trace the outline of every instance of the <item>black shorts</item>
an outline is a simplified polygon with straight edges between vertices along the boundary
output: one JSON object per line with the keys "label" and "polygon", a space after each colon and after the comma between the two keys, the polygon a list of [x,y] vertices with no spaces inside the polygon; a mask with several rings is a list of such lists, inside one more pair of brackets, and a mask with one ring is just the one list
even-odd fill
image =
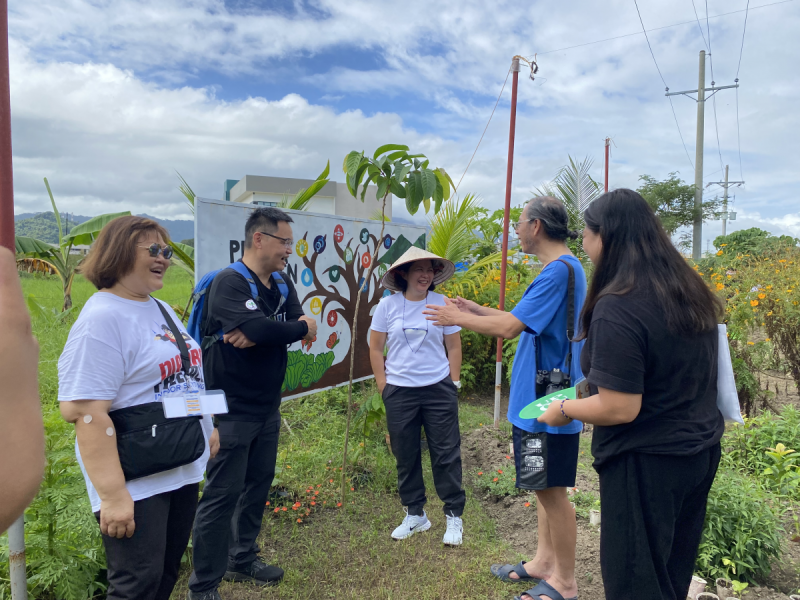
{"label": "black shorts", "polygon": [[525,490],[541,490],[554,487],[575,487],[580,438],[580,433],[568,434],[530,433],[513,425],[513,442],[516,473],[516,487]]}

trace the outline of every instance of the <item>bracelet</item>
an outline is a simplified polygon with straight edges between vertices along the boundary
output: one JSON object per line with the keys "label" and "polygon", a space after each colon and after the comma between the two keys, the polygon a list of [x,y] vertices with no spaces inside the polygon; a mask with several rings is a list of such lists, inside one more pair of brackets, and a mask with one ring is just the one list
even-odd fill
{"label": "bracelet", "polygon": [[455,380],[457,381],[453,381],[453,383],[457,389],[461,390],[461,384],[460,380]]}
{"label": "bracelet", "polygon": [[563,399],[560,404],[560,411],[563,417],[571,421],[573,420],[572,418],[565,414],[563,407],[564,407],[564,403],[566,400],[567,399]]}

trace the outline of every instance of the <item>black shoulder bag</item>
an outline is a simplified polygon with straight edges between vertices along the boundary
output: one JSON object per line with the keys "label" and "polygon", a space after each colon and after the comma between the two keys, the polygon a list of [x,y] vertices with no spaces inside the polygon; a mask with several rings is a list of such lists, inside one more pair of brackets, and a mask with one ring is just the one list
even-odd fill
{"label": "black shoulder bag", "polygon": [[575,277],[572,265],[561,259],[557,259],[568,267],[567,316],[567,338],[569,342],[566,360],[567,371],[566,373],[557,368],[548,371],[540,369],[540,351],[539,336],[536,336],[536,397],[539,398],[564,389],[571,387],[570,371],[572,359],[572,342],[574,335],[575,303]]}
{"label": "black shoulder bag", "polygon": [[[118,452],[121,466],[126,481],[137,479],[189,464],[200,458],[205,450],[206,442],[200,421],[202,417],[195,416],[166,419],[161,401],[124,408],[109,412],[116,431]],[[191,366],[189,350],[180,330],[160,302],[155,300],[180,349],[183,375],[188,379]]]}

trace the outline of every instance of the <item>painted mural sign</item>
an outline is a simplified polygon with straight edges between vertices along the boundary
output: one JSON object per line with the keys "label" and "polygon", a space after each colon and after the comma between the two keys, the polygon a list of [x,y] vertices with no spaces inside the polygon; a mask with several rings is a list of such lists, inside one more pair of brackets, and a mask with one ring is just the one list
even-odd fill
{"label": "painted mural sign", "polygon": [[[346,384],[349,376],[349,360],[353,319],[358,319],[354,377],[355,381],[371,377],[368,342],[371,316],[381,298],[390,293],[379,284],[388,266],[413,245],[425,247],[425,231],[424,227],[386,223],[383,237],[379,240],[381,223],[376,221],[288,210],[292,217],[294,248],[284,272],[294,285],[305,313],[318,321],[317,337],[309,342],[303,341],[290,345],[286,377],[283,388],[284,399],[327,388]],[[245,223],[253,205],[197,198],[195,204],[195,280],[210,271],[221,268],[241,258]],[[364,280],[378,246],[378,260],[369,281]],[[358,292],[363,294],[357,316],[354,308]]]}

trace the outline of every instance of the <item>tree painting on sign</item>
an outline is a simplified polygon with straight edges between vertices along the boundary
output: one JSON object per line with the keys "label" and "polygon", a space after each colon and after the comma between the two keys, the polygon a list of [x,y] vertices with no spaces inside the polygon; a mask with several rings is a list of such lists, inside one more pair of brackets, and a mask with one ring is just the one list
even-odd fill
{"label": "tree painting on sign", "polygon": [[[317,227],[309,227],[296,243],[296,256],[302,261],[302,265],[289,265],[287,273],[295,284],[299,299],[305,312],[316,319],[319,327],[316,340],[300,344],[300,349],[290,348],[286,377],[283,388],[284,397],[347,383],[353,319],[358,319],[358,337],[360,341],[356,346],[354,378],[359,379],[369,377],[372,373],[369,361],[369,327],[372,315],[379,302],[388,292],[380,283],[389,265],[411,246],[425,247],[425,232],[419,228],[387,225],[384,237],[380,240],[380,222],[346,221],[333,225],[331,218],[318,218],[312,222],[325,228],[321,233]],[[377,246],[381,253],[368,281],[364,280],[371,264]],[[356,300],[359,293],[363,295],[356,315]]]}

